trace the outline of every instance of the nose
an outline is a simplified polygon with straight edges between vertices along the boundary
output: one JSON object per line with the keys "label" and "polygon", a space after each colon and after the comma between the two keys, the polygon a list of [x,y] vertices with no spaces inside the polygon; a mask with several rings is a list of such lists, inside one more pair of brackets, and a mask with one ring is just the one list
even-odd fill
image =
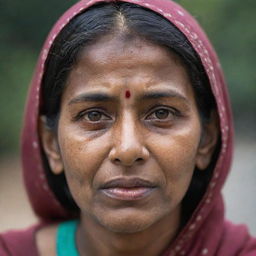
{"label": "nose", "polygon": [[144,145],[143,137],[140,130],[136,124],[136,120],[132,116],[132,114],[125,114],[120,122],[116,126],[114,130],[113,139],[114,143],[109,155],[110,160],[115,164],[126,166],[132,166],[135,164],[140,164],[145,162],[149,157],[149,152]]}

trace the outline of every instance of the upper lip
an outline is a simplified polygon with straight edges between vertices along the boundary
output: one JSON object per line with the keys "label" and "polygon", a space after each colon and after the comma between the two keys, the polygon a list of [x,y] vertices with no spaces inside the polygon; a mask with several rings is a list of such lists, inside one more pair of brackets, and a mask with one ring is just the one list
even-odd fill
{"label": "upper lip", "polygon": [[143,187],[147,187],[152,188],[157,186],[153,183],[147,180],[145,180],[137,177],[135,178],[117,178],[109,181],[105,183],[100,187],[101,189],[118,188],[128,188]]}

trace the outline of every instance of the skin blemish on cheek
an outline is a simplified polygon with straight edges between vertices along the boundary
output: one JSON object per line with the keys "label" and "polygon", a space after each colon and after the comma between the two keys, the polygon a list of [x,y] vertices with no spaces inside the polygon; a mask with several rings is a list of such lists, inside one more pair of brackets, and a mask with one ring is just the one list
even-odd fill
{"label": "skin blemish on cheek", "polygon": [[131,94],[129,90],[128,89],[125,93],[125,98],[129,99],[131,96]]}

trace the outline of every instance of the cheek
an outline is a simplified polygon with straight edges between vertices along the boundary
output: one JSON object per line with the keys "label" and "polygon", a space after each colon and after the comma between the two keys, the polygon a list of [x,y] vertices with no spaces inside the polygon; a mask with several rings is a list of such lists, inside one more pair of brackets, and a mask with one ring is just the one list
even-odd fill
{"label": "cheek", "polygon": [[164,184],[166,196],[173,201],[180,201],[185,194],[190,184],[193,173],[195,166],[197,151],[200,140],[200,129],[184,129],[183,131],[179,129],[179,132],[164,136],[159,136],[152,140],[151,148],[152,153],[156,159],[157,162],[163,172],[163,176],[165,180]]}
{"label": "cheek", "polygon": [[59,129],[58,136],[60,150],[64,168],[65,174],[70,191],[73,197],[79,206],[81,200],[86,202],[85,198],[89,202],[93,194],[93,184],[95,176],[103,161],[107,153],[107,146],[108,136],[102,136],[97,139],[93,139],[89,136],[86,136],[83,132],[82,134],[71,126],[62,125],[63,129]]}

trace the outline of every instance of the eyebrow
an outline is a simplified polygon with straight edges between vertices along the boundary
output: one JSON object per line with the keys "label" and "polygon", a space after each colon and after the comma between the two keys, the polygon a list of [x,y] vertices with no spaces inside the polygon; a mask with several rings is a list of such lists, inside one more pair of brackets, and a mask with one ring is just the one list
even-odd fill
{"label": "eyebrow", "polygon": [[187,98],[179,93],[174,91],[154,91],[150,92],[147,92],[139,98],[142,100],[158,99],[163,98],[177,98],[183,100],[187,102]]}
{"label": "eyebrow", "polygon": [[[69,105],[77,103],[88,102],[103,102],[116,101],[117,99],[116,97],[108,95],[109,94],[103,93],[83,93],[74,98],[68,103]],[[148,100],[166,98],[176,98],[180,99],[184,101],[187,101],[186,97],[174,91],[153,91],[151,92],[147,92],[141,96],[138,97],[138,100]]]}
{"label": "eyebrow", "polygon": [[111,96],[105,93],[84,93],[80,95],[79,95],[71,100],[68,105],[78,103],[90,101],[88,102],[104,102],[116,100],[116,97]]}

